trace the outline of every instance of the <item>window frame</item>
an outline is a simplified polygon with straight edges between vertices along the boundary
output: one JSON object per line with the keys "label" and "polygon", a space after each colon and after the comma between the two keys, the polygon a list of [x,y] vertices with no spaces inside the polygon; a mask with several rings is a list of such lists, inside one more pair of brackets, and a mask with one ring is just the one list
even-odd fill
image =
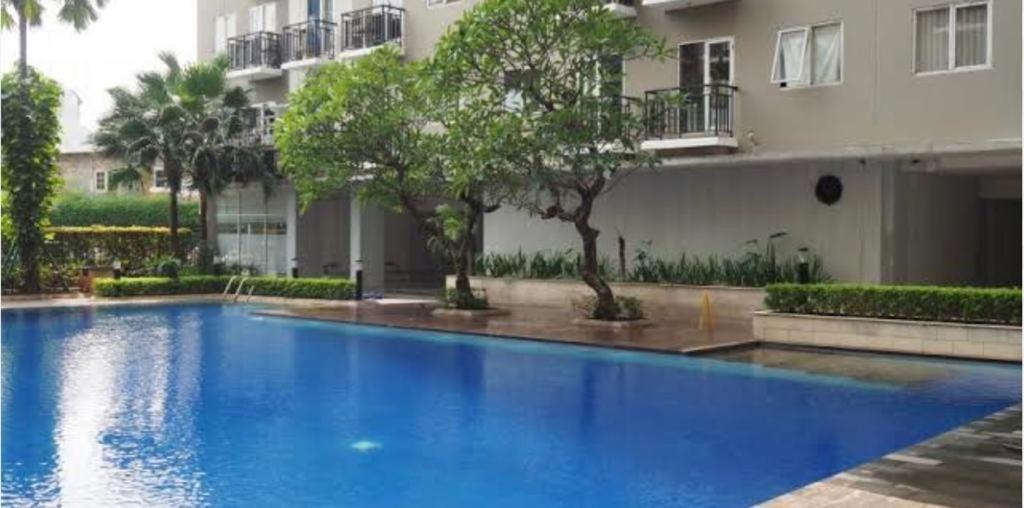
{"label": "window frame", "polygon": [[[109,172],[106,170],[101,169],[93,171],[93,188],[94,192],[99,193],[107,193],[109,190]],[[98,178],[102,175],[103,184],[101,189]]]}
{"label": "window frame", "polygon": [[461,0],[425,0],[425,5],[427,9],[435,9],[448,7],[454,4],[457,4],[461,2]]}
{"label": "window frame", "polygon": [[[912,32],[911,71],[914,76],[929,76],[954,73],[987,70],[993,68],[993,2],[989,0],[974,0],[972,1],[953,2],[922,7],[912,9]],[[948,43],[947,68],[937,70],[917,72],[918,52],[917,43],[918,13],[939,10],[947,10],[949,24],[947,30]],[[986,62],[981,64],[957,67],[955,59],[956,53],[956,14],[959,9],[979,6],[986,5]]]}
{"label": "window frame", "polygon": [[804,36],[803,56],[800,61],[800,69],[799,76],[803,76],[806,64],[808,63],[807,58],[807,53],[810,40],[811,29],[809,25],[802,25],[779,29],[776,32],[776,38],[775,49],[773,53],[773,61],[770,76],[770,83],[781,86],[779,88],[790,88],[789,81],[781,79],[776,79],[778,68],[782,37],[785,34],[799,32],[803,32]]}
{"label": "window frame", "polygon": [[[839,86],[844,84],[846,74],[845,69],[845,23],[840,19],[833,19],[800,26],[793,26],[778,30],[771,74],[771,83],[777,85],[779,89],[787,90]],[[814,62],[812,50],[814,29],[832,25],[839,25],[839,50],[840,54],[839,77],[837,81],[822,83],[813,83]],[[806,70],[806,81],[797,81],[791,82],[774,80],[778,62],[778,51],[782,33],[788,31],[794,31],[806,29],[806,38],[804,50],[804,56],[802,64],[806,69],[801,68],[801,73]]]}

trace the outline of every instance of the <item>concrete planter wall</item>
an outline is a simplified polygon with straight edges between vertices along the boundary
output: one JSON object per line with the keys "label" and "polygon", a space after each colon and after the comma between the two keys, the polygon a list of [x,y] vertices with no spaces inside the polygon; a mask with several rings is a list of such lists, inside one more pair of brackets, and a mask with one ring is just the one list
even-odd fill
{"label": "concrete planter wall", "polygon": [[765,312],[755,312],[753,324],[755,338],[763,341],[790,344],[931,355],[937,355],[992,360],[1021,361],[1021,327],[886,319],[788,314]]}
{"label": "concrete planter wall", "polygon": [[[703,296],[706,292],[711,302],[715,319],[738,320],[750,321],[753,312],[762,308],[765,294],[762,289],[712,286],[695,286],[637,283],[611,283],[613,290],[618,295],[636,297],[643,302],[646,313],[653,317],[669,315],[676,316],[692,315],[696,320],[701,308]],[[594,293],[581,281],[567,280],[512,279],[506,278],[471,277],[471,284],[473,288],[485,291],[491,304],[497,306],[505,305],[550,306],[570,308],[574,300]],[[447,287],[454,287],[454,276],[447,276]]]}

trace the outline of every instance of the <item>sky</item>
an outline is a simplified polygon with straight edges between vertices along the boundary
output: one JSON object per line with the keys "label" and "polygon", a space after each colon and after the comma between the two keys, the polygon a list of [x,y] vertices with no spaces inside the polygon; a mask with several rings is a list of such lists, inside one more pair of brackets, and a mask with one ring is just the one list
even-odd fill
{"label": "sky", "polygon": [[[82,99],[81,115],[83,124],[90,129],[95,128],[97,121],[111,107],[107,89],[116,86],[133,86],[135,74],[147,70],[158,70],[163,68],[156,55],[161,51],[172,51],[183,62],[194,61],[196,53],[196,2],[201,0],[108,0],[106,7],[99,11],[99,20],[81,33],[55,19],[60,0],[39,0],[47,7],[42,26],[30,29],[28,37],[28,60],[30,64],[57,81],[66,89],[73,89]],[[13,69],[18,57],[18,35],[16,31],[0,33],[0,67],[5,72]]]}

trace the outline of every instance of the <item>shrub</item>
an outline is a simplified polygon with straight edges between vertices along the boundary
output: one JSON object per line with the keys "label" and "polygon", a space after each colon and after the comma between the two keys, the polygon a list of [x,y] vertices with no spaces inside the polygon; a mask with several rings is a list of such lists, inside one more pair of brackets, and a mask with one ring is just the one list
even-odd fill
{"label": "shrub", "polygon": [[[645,317],[643,309],[642,302],[635,297],[623,296],[615,296],[616,314],[615,321],[630,321],[642,319]],[[597,300],[596,296],[591,295],[582,298],[573,302],[573,306],[584,314],[588,319],[596,319],[595,312]]]}
{"label": "shrub", "polygon": [[1021,290],[1017,288],[987,288],[830,284],[778,284],[767,287],[766,306],[776,312],[900,319],[1021,325]]}
{"label": "shrub", "polygon": [[[230,279],[230,276],[183,276],[176,279],[157,277],[143,277],[115,279],[99,279],[94,284],[94,291],[98,296],[113,297],[221,293]],[[342,300],[352,299],[354,295],[354,284],[347,279],[307,278],[294,279],[267,277],[255,277],[248,279],[241,293],[248,294],[249,287],[253,287],[253,295],[299,298]]]}
{"label": "shrub", "polygon": [[486,295],[482,294],[479,295],[475,294],[464,296],[460,295],[454,288],[445,288],[440,293],[439,298],[446,308],[453,309],[478,310],[485,310],[490,308]]}
{"label": "shrub", "polygon": [[[88,226],[90,227],[51,227],[46,230],[53,240],[48,249],[58,262],[67,263],[92,264],[98,255],[100,262],[110,262],[120,259],[125,273],[137,273],[158,258],[172,257],[169,229],[165,227],[139,227]],[[180,235],[190,236],[189,230],[179,230]]]}
{"label": "shrub", "polygon": [[[720,285],[744,287],[762,287],[768,284],[784,282],[796,282],[798,278],[798,264],[796,259],[778,260],[775,254],[774,246],[770,244],[762,250],[752,250],[737,258],[699,257],[682,254],[677,261],[658,259],[651,254],[649,242],[636,251],[632,268],[623,279],[608,258],[601,257],[599,271],[604,279],[630,282],[697,285]],[[571,249],[557,251],[540,251],[528,256],[520,251],[514,254],[488,253],[476,259],[474,271],[485,276],[536,279],[580,279],[579,256]],[[817,283],[826,282],[830,279],[825,272],[821,258],[812,255],[809,261],[810,281]]]}
{"label": "shrub", "polygon": [[[169,211],[168,196],[164,194],[154,195],[120,195],[116,194],[93,196],[77,194],[69,194],[59,197],[55,202],[50,217],[51,225],[58,226],[158,226],[167,227],[169,223]],[[179,219],[182,226],[194,229],[199,226],[199,203],[194,201],[181,201],[179,205]]]}

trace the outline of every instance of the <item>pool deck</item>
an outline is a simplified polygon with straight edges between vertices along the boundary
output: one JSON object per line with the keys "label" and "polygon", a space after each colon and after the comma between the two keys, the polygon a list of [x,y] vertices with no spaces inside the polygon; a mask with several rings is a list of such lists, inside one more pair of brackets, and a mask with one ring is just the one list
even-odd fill
{"label": "pool deck", "polygon": [[[915,507],[948,506],[979,507],[1021,506],[1021,405],[1016,405],[918,444],[767,501],[760,506],[775,508],[822,506],[846,508],[863,507]],[[648,327],[632,329],[603,329],[572,324],[575,315],[571,310],[542,307],[511,307],[504,316],[438,317],[430,314],[437,304],[421,297],[402,297],[360,302],[334,302],[254,297],[251,302],[276,306],[260,313],[276,316],[496,336],[681,354],[738,351],[728,354],[738,360],[746,354],[733,346],[754,344],[750,322],[718,322],[713,332],[698,330],[696,316],[660,316]],[[78,296],[38,299],[4,299],[3,308],[25,308],[224,301],[220,295],[99,299]],[[819,362],[801,361],[788,367],[818,370],[838,369],[852,376],[850,366],[831,361]]]}
{"label": "pool deck", "polygon": [[515,338],[658,352],[694,354],[714,349],[753,344],[750,321],[718,321],[711,331],[698,329],[697,316],[659,317],[650,321],[648,327],[615,329],[574,324],[577,315],[573,310],[543,307],[505,306],[502,315],[463,317],[441,317],[430,314],[438,305],[432,300],[410,298],[406,299],[390,299],[356,305],[324,307],[292,306],[260,312],[267,315],[429,330]]}

